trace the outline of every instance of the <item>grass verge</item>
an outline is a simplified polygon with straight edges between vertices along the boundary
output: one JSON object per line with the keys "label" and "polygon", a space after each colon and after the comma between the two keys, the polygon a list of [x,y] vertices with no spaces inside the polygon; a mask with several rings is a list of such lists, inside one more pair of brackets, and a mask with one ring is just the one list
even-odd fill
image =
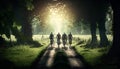
{"label": "grass verge", "polygon": [[110,48],[111,48],[112,42],[110,39],[110,45],[108,46],[100,47],[97,45],[95,45],[91,47],[85,47],[89,44],[86,43],[90,43],[90,42],[89,38],[88,40],[84,40],[80,39],[82,40],[76,41],[76,45],[73,46],[78,55],[84,56],[83,57],[89,65],[90,65],[95,69],[117,69],[117,63],[116,65],[117,60],[116,62],[117,59],[113,61],[111,60],[108,61],[108,60],[104,58],[107,54],[108,53]]}
{"label": "grass verge", "polygon": [[44,45],[43,46],[35,47],[32,45],[18,45],[10,47],[4,48],[0,48],[0,64],[1,64],[0,68],[4,68],[5,69],[5,68],[14,69],[19,69],[17,68],[22,69],[20,68],[24,69],[22,68],[26,69],[31,67],[37,58],[41,55],[42,55],[43,51],[47,48],[48,44],[44,44],[44,41],[43,43]]}

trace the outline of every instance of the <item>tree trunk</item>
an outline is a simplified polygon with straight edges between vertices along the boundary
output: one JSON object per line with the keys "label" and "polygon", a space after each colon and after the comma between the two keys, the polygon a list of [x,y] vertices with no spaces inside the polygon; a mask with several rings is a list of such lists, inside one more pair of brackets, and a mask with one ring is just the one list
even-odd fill
{"label": "tree trunk", "polygon": [[97,42],[96,29],[97,26],[95,21],[91,21],[90,27],[91,31],[91,38],[92,36],[91,44],[96,44]]}
{"label": "tree trunk", "polygon": [[30,12],[26,10],[24,10],[24,14],[22,15],[24,15],[23,20],[24,18],[22,25],[22,30],[25,42],[26,41],[27,42],[32,41],[32,26],[29,19],[29,14]]}
{"label": "tree trunk", "polygon": [[[22,27],[21,31],[18,31],[16,27],[15,32],[16,33],[14,33],[16,37],[18,42],[23,43],[27,42],[32,41],[32,28],[31,24],[29,20],[29,16],[30,12],[29,14],[30,10],[29,12],[26,7],[19,5],[19,2],[15,2],[13,6],[14,8],[15,17],[16,23],[20,24]],[[17,34],[17,32],[18,32],[18,33]]]}
{"label": "tree trunk", "polygon": [[99,15],[98,25],[100,38],[100,46],[105,46],[109,45],[108,39],[106,35],[105,23],[106,13],[107,12],[103,12],[101,15],[100,17]]}
{"label": "tree trunk", "polygon": [[108,54],[110,57],[119,57],[120,53],[120,30],[119,32],[120,26],[120,7],[118,6],[120,6],[119,2],[114,1],[110,0],[112,6],[113,12],[113,23],[114,21],[113,26],[113,45],[110,50]]}

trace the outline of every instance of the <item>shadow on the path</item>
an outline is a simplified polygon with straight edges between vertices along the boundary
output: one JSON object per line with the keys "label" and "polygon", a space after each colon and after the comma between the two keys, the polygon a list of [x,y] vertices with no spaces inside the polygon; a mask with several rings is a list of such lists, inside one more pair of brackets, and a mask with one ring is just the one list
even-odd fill
{"label": "shadow on the path", "polygon": [[55,48],[52,47],[50,47],[46,50],[53,50]]}
{"label": "shadow on the path", "polygon": [[[37,66],[39,64],[39,62],[42,58],[44,62],[43,62],[43,65],[46,64],[47,61],[49,57],[50,56],[44,57],[45,55],[49,55],[50,52],[45,53],[48,48],[48,47],[46,49],[42,50],[42,52],[40,52],[40,54],[38,56],[35,61],[32,63],[31,69],[39,69]],[[42,69],[48,69],[47,67],[44,66],[44,67],[42,67]],[[49,51],[49,50],[48,50]],[[43,57],[44,57],[44,58]]]}
{"label": "shadow on the path", "polygon": [[[71,49],[62,47],[61,48],[55,47],[48,47],[47,49],[43,50],[42,54],[40,54],[36,60],[33,64],[34,64],[32,67],[32,69],[92,69],[92,68],[84,59],[81,55],[77,54],[76,50],[73,48],[69,48]],[[72,52],[72,50],[75,51],[76,55],[75,53],[75,56],[69,56],[68,54],[72,55],[68,52]],[[75,65],[74,62],[74,58],[75,60],[79,65],[77,66],[73,66]],[[48,64],[52,65],[50,66],[46,65]],[[73,64],[71,67],[71,62]],[[68,53],[66,53],[67,50]],[[79,63],[80,61],[80,65]],[[82,65],[83,63],[83,67]]]}
{"label": "shadow on the path", "polygon": [[60,51],[57,51],[54,57],[54,61],[51,69],[70,69],[71,68],[69,62],[67,55],[64,51],[60,50],[62,51],[58,50]]}
{"label": "shadow on the path", "polygon": [[68,50],[68,47],[62,47],[62,49],[67,50]]}

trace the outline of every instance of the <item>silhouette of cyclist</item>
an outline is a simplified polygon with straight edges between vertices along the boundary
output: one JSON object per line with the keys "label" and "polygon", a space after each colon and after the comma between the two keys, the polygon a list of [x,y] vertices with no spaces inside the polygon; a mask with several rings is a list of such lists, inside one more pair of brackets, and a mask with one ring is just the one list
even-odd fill
{"label": "silhouette of cyclist", "polygon": [[65,48],[65,44],[67,43],[67,36],[65,32],[62,36],[63,47],[64,46]]}
{"label": "silhouette of cyclist", "polygon": [[68,40],[71,47],[73,37],[71,33],[71,31],[68,35]]}
{"label": "silhouette of cyclist", "polygon": [[54,36],[52,32],[51,33],[49,37],[50,41],[51,48],[54,41]]}
{"label": "silhouette of cyclist", "polygon": [[61,36],[59,32],[57,35],[57,39],[58,49],[59,47],[59,46],[61,42],[60,43]]}

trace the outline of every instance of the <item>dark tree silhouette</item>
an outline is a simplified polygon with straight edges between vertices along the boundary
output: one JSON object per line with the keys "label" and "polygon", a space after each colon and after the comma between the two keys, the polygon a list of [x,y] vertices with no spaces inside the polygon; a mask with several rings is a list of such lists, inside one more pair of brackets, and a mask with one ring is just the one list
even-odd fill
{"label": "dark tree silhouette", "polygon": [[[31,25],[29,19],[30,15],[29,17],[30,11],[28,9],[29,5],[27,5],[29,1],[30,4],[31,0],[26,0],[28,1],[24,0],[11,0],[13,1],[7,0],[1,0],[0,3],[0,11],[1,9],[0,14],[0,36],[2,41],[2,35],[5,34],[9,39],[11,34],[15,35],[15,37],[16,37],[18,41],[22,42],[29,41],[27,42],[32,41],[32,32]],[[22,28],[20,31],[17,26],[21,26]]]}
{"label": "dark tree silhouette", "polygon": [[120,25],[120,6],[119,8],[120,5],[118,1],[116,0],[112,1],[114,0],[110,0],[111,6],[112,4],[113,14],[113,44],[108,54],[110,58],[115,57],[119,58],[120,52],[120,38],[119,40],[120,36],[120,31],[119,33]]}
{"label": "dark tree silhouette", "polygon": [[4,44],[5,41],[2,36],[4,34],[8,37],[6,38],[10,38],[10,33],[11,35],[10,31],[11,31],[13,27],[12,28],[13,24],[13,15],[12,8],[11,1],[6,2],[2,0],[1,2],[0,0],[0,11],[1,9],[0,14],[0,44]]}
{"label": "dark tree silhouette", "polygon": [[105,27],[106,13],[107,11],[109,6],[109,2],[108,2],[105,0],[101,0],[98,2],[97,0],[93,0],[92,4],[91,2],[92,6],[90,9],[91,13],[89,13],[90,15],[91,31],[92,39],[92,43],[96,42],[96,32],[95,34],[96,30],[96,26],[98,25],[99,32],[100,38],[100,45],[102,46],[106,45],[105,46],[109,44],[108,41],[106,34],[105,35],[106,31]]}
{"label": "dark tree silhouette", "polygon": [[75,14],[76,14],[78,19],[82,18],[86,20],[90,23],[90,27],[92,39],[91,43],[93,44],[97,42],[96,31],[97,26],[99,30],[100,40],[100,44],[101,46],[105,46],[109,44],[106,34],[105,24],[106,18],[106,14],[110,5],[109,2],[110,1],[104,0],[99,0],[101,1],[95,0],[76,0],[72,1],[72,0],[71,1],[75,6],[74,11],[75,9]]}
{"label": "dark tree silhouette", "polygon": [[[23,42],[27,42],[32,41],[32,28],[31,23],[29,18],[31,13],[32,12],[27,9],[29,7],[26,7],[28,1],[29,2],[29,0],[27,1],[23,0],[22,1],[20,0],[15,0],[14,2],[14,6],[12,7],[14,7],[15,17],[18,22],[21,23],[22,28],[21,31],[21,35],[20,40],[17,41]],[[18,38],[19,38],[19,37],[18,36]]]}

